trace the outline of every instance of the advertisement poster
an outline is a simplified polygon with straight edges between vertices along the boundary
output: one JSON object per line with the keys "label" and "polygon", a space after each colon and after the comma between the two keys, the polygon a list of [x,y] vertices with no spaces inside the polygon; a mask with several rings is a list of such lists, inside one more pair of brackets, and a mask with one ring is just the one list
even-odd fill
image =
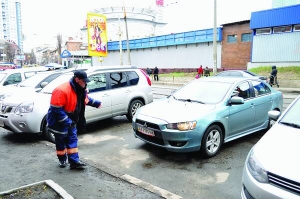
{"label": "advertisement poster", "polygon": [[106,16],[104,15],[93,13],[88,13],[87,16],[87,21],[88,41],[88,54],[89,56],[93,56],[106,57],[107,55],[107,39],[106,20]]}

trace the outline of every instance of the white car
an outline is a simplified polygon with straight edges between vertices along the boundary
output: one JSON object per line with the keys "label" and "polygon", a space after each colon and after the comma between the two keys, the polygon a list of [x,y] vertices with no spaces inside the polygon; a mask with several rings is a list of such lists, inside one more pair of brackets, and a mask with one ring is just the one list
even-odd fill
{"label": "white car", "polygon": [[272,119],[277,120],[275,123],[250,151],[246,160],[243,172],[241,197],[244,199],[291,199],[300,199],[300,162],[299,158],[300,144],[300,96],[298,96],[289,106],[282,115],[277,111],[270,111],[268,116]]}
{"label": "white car", "polygon": [[[86,85],[89,91],[89,95],[93,98],[101,101],[102,105],[100,109],[87,106],[85,110],[87,114],[85,114],[87,123],[112,117],[122,115],[126,115],[130,122],[138,108],[153,101],[153,95],[151,87],[151,81],[148,75],[142,70],[135,67],[127,66],[121,66],[117,67],[93,67],[85,71],[91,81]],[[0,111],[0,127],[2,127],[16,133],[36,133],[43,134],[47,140],[54,142],[54,136],[46,131],[46,116],[50,103],[51,93],[56,87],[62,83],[70,80],[73,76],[73,72],[69,72],[61,75],[52,81],[39,92],[37,93],[32,90],[25,95],[19,94],[17,93],[4,99]]]}
{"label": "white car", "polygon": [[31,68],[27,68],[11,69],[1,70],[0,73],[0,88],[4,86],[15,84],[17,84],[21,82],[30,77],[38,72],[46,71],[49,69],[45,67],[33,67]]}

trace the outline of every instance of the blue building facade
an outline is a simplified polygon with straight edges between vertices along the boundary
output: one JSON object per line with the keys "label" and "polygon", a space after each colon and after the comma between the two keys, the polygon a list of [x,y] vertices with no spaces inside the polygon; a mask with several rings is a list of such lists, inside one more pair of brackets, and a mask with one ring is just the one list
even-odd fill
{"label": "blue building facade", "polygon": [[[129,41],[129,46],[131,50],[136,49],[149,48],[158,47],[169,46],[182,45],[199,43],[208,42],[212,42],[213,40],[213,29],[205,29],[203,30],[199,30],[180,33],[177,33],[159,36],[149,37],[148,38],[134,39]],[[108,42],[108,49],[109,51],[118,50],[120,49],[118,41],[114,41],[112,42]],[[217,42],[223,41],[222,40],[222,28],[217,28]],[[127,44],[126,40],[122,40],[122,49],[125,50],[127,49]]]}
{"label": "blue building facade", "polygon": [[[204,29],[202,30],[198,30],[186,32],[170,34],[138,39],[129,40],[130,56],[130,63],[140,68],[153,68],[156,66],[161,69],[186,69],[190,70],[197,68],[201,65],[211,68],[213,67],[213,29]],[[125,65],[129,64],[127,49],[127,40],[121,41],[122,49],[122,54],[120,54],[120,50],[119,41],[108,42],[108,56],[99,61],[98,57],[93,57],[92,60],[93,65],[119,65],[122,59],[123,64]],[[221,68],[221,52],[222,28],[218,27],[217,30],[217,67]]]}
{"label": "blue building facade", "polygon": [[293,65],[300,66],[300,4],[296,5],[261,11],[254,12],[251,14],[250,27],[253,31],[253,38],[251,58],[251,66],[260,65],[270,65],[291,66]]}

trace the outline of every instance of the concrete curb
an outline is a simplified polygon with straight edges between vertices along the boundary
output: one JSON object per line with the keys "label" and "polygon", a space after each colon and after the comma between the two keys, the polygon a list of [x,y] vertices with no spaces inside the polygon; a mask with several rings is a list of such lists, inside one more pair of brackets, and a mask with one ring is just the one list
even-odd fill
{"label": "concrete curb", "polygon": [[19,190],[29,188],[27,187],[32,187],[38,185],[45,184],[47,185],[54,191],[58,194],[64,199],[74,199],[71,195],[67,193],[64,189],[52,180],[43,180],[45,181],[41,181],[30,184],[13,189],[2,192],[0,192],[0,196],[3,196],[11,194]]}

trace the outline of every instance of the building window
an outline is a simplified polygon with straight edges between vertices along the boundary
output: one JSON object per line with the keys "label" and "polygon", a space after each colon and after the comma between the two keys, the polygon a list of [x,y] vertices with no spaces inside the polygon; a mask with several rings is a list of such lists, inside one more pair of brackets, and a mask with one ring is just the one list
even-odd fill
{"label": "building window", "polygon": [[237,36],[235,35],[227,35],[227,43],[236,43],[237,41]]}
{"label": "building window", "polygon": [[244,33],[243,35],[242,33],[241,40],[243,42],[251,42],[252,40],[252,34],[250,33]]}
{"label": "building window", "polygon": [[256,35],[267,34],[271,34],[271,28],[265,28],[261,29],[256,29]]}
{"label": "building window", "polygon": [[296,24],[298,25],[294,25],[294,31],[300,31],[300,24]]}
{"label": "building window", "polygon": [[273,33],[280,33],[287,32],[291,32],[292,28],[292,26],[280,26],[278,27],[274,27],[273,29]]}

